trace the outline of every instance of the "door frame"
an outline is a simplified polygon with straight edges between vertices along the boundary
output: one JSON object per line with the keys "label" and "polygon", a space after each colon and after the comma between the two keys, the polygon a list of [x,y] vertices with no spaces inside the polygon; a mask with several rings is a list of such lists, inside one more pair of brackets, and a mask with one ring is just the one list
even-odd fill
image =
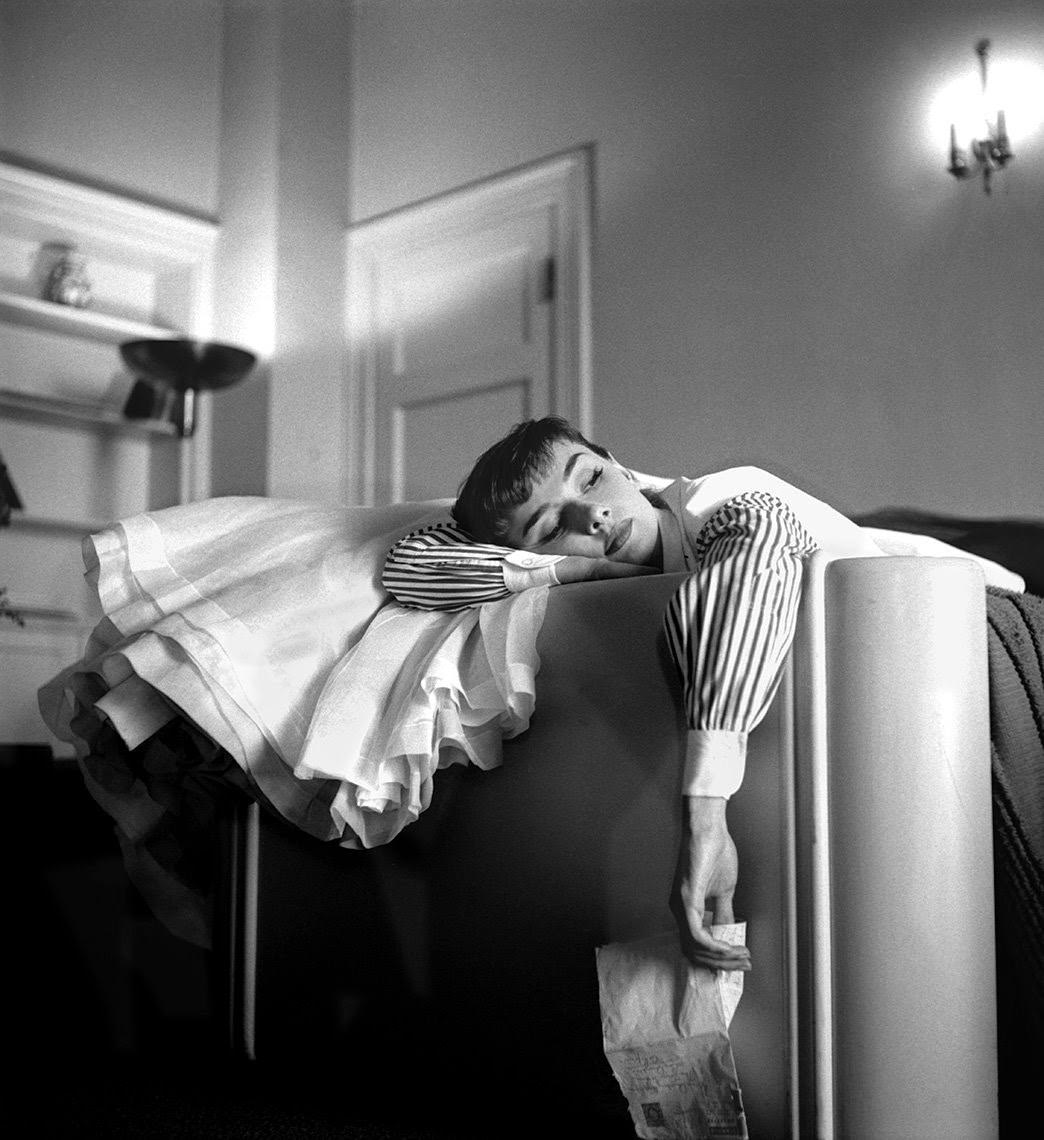
{"label": "door frame", "polygon": [[377,305],[381,267],[385,261],[401,257],[404,251],[513,218],[537,208],[553,207],[556,224],[555,285],[552,303],[555,333],[551,411],[567,418],[587,436],[592,437],[592,330],[591,326],[592,174],[591,147],[583,147],[510,170],[349,226],[345,242],[346,274],[345,336],[348,353],[348,502],[372,506],[376,481],[375,428],[375,387],[378,370],[379,335]]}

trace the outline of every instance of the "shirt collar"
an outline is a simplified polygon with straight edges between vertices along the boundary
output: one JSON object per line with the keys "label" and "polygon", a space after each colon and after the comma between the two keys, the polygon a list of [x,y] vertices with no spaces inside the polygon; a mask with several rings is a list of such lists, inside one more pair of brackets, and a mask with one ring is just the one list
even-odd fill
{"label": "shirt collar", "polygon": [[673,483],[658,493],[667,509],[657,510],[657,519],[662,547],[662,569],[664,573],[682,573],[690,569],[687,556],[687,543],[678,519],[677,484]]}

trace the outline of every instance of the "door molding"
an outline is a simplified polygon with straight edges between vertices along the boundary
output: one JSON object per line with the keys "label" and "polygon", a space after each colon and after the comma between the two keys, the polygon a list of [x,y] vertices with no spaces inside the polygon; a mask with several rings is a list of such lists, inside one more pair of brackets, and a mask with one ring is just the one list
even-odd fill
{"label": "door molding", "polygon": [[592,436],[592,334],[591,325],[592,169],[590,149],[585,147],[485,179],[352,225],[347,229],[345,245],[347,296],[345,311],[345,335],[348,352],[348,502],[372,506],[376,476],[375,435],[375,385],[378,372],[379,331],[377,305],[382,264],[415,251],[421,253],[429,243],[500,223],[539,208],[552,208],[556,222],[555,285],[552,301],[555,336],[553,411],[566,417],[588,437]]}

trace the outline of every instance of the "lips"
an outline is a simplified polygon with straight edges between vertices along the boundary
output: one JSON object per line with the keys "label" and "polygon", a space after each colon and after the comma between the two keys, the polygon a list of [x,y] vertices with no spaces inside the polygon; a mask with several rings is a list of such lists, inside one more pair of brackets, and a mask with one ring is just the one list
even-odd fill
{"label": "lips", "polygon": [[610,559],[630,538],[633,528],[633,519],[625,519],[612,528],[605,549],[605,556]]}

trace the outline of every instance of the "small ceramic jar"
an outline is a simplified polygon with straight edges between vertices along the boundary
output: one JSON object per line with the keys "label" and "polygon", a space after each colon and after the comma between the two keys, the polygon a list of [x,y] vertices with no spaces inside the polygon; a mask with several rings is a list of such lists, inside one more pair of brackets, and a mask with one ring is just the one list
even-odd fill
{"label": "small ceramic jar", "polygon": [[86,258],[71,252],[66,253],[55,263],[48,276],[44,292],[45,299],[60,304],[82,309],[90,304],[92,296],[92,286],[86,270]]}

